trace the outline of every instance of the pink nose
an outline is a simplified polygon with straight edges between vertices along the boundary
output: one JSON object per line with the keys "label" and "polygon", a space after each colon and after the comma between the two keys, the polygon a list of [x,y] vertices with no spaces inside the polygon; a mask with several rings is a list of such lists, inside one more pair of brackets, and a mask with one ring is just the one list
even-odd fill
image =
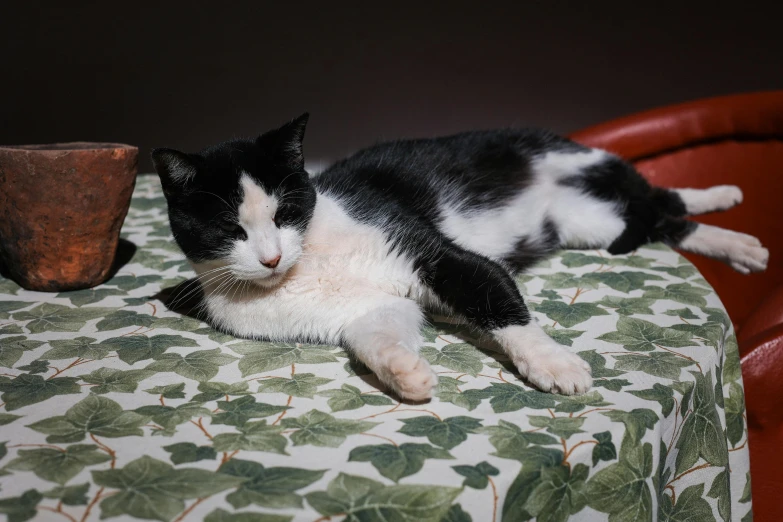
{"label": "pink nose", "polygon": [[271,259],[265,260],[260,260],[261,264],[266,267],[269,268],[273,269],[278,266],[281,257],[282,256],[278,255],[277,256]]}

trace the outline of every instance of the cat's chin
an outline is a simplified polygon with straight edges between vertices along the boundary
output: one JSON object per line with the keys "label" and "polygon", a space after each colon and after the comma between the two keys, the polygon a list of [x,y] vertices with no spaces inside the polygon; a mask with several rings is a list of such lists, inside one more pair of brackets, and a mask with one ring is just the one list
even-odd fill
{"label": "cat's chin", "polygon": [[285,278],[286,272],[281,272],[279,273],[275,273],[269,276],[264,278],[252,279],[251,282],[255,285],[265,289],[273,288],[280,284],[283,280]]}

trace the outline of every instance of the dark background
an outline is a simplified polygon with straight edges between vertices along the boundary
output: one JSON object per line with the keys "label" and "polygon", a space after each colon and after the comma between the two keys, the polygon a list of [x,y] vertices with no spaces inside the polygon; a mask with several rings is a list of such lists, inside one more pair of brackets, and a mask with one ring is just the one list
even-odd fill
{"label": "dark background", "polygon": [[147,5],[136,2],[83,2],[78,6],[3,6],[0,10],[0,145],[82,140],[126,142],[142,148],[141,171],[150,171],[149,148],[166,145],[190,151],[233,136],[256,134],[306,111],[312,112],[305,150],[309,159],[333,159],[383,138],[427,136],[472,128],[525,124],[548,127],[563,133],[635,111],[696,98],[745,91],[783,88],[783,47],[781,2],[740,2],[498,1],[479,4],[391,2],[355,4],[322,1],[281,4],[225,1],[219,2],[164,2]]}

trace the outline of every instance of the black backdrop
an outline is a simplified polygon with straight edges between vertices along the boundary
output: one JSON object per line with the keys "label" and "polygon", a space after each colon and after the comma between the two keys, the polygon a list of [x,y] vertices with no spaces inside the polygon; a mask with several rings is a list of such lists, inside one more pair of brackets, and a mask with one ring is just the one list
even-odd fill
{"label": "black backdrop", "polygon": [[0,16],[0,144],[85,140],[126,142],[142,147],[141,171],[148,171],[150,146],[171,146],[191,150],[232,136],[255,134],[307,110],[312,114],[305,148],[307,157],[332,159],[382,138],[431,135],[478,127],[530,124],[566,132],[630,112],[689,99],[743,91],[783,88],[783,47],[781,2],[673,2],[525,0],[474,3],[380,2],[222,2],[83,2],[77,7],[61,1],[50,7],[2,4]]}

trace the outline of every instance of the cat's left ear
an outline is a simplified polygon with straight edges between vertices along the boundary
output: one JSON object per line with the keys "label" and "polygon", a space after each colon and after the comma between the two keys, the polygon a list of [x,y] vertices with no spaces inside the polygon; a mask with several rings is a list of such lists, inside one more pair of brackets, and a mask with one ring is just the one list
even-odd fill
{"label": "cat's left ear", "polygon": [[[276,138],[278,148],[278,152],[283,160],[291,166],[300,170],[304,170],[303,143],[306,127],[309,117],[309,113],[305,113],[285,124],[273,132]],[[262,146],[269,133],[258,137],[258,145]]]}
{"label": "cat's left ear", "polygon": [[193,156],[173,149],[161,148],[152,149],[151,155],[154,166],[161,179],[164,190],[169,190],[176,187],[183,187],[194,178],[198,170],[194,160]]}

